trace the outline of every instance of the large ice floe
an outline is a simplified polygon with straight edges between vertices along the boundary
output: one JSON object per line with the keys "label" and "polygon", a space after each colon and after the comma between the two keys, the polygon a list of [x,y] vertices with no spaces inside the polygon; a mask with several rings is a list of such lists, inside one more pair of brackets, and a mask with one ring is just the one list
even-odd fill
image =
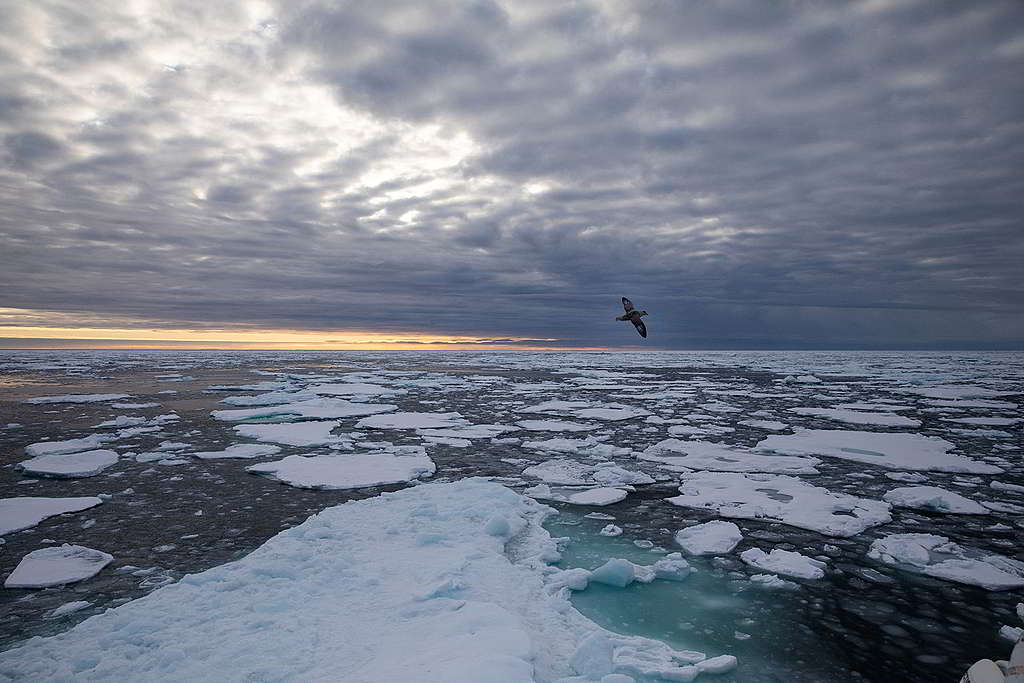
{"label": "large ice floe", "polygon": [[61,455],[86,451],[96,449],[102,445],[114,439],[114,436],[95,434],[83,438],[53,441],[46,441],[29,444],[25,448],[26,455],[33,457],[49,455]]}
{"label": "large ice floe", "polygon": [[597,425],[589,424],[558,420],[523,420],[516,423],[525,430],[533,431],[570,432],[577,432],[594,430],[600,427]]}
{"label": "large ice floe", "polygon": [[910,433],[872,432],[836,430],[798,429],[793,435],[770,435],[755,445],[755,450],[788,455],[819,455],[879,466],[887,469],[987,474],[1003,472],[1000,468],[962,456],[948,453],[955,445],[941,438]]}
{"label": "large ice floe", "polygon": [[96,476],[119,460],[119,456],[115,451],[101,449],[62,455],[41,455],[19,463],[17,467],[27,474],[58,478],[72,478]]}
{"label": "large ice floe", "polygon": [[470,424],[458,412],[440,413],[398,412],[385,415],[377,415],[365,418],[356,423],[356,427],[361,429],[365,428],[374,429],[431,429],[452,428]]}
{"label": "large ice floe", "polygon": [[233,444],[220,451],[208,451],[194,452],[190,454],[194,457],[205,460],[214,459],[246,459],[269,456],[277,454],[281,449],[276,446],[268,444]]}
{"label": "large ice floe", "polygon": [[825,562],[808,557],[796,552],[789,551],[782,549],[773,549],[768,553],[758,548],[752,548],[740,553],[740,558],[744,563],[761,570],[780,575],[806,579],[819,579],[824,577]]}
{"label": "large ice floe", "polygon": [[42,588],[67,584],[85,580],[95,575],[114,559],[107,553],[76,545],[64,544],[60,546],[39,549],[26,554],[4,582],[4,588]]}
{"label": "large ice floe", "polygon": [[102,402],[132,398],[127,394],[67,394],[69,395],[47,396],[34,398],[26,400],[25,403],[34,404],[77,403],[87,403]]}
{"label": "large ice floe", "polygon": [[614,486],[654,483],[654,479],[645,473],[625,469],[611,461],[602,461],[591,463],[585,463],[566,458],[555,458],[526,468],[522,473],[524,476],[537,478],[548,484],[569,485],[591,485]]}
{"label": "large ice floe", "polygon": [[1024,562],[972,548],[962,546],[943,536],[920,533],[902,533],[889,535],[873,542],[868,553],[870,558],[907,571],[955,582],[978,586],[990,590],[1004,590],[1024,587]]}
{"label": "large ice floe", "polygon": [[859,410],[838,408],[825,408],[796,407],[788,409],[792,412],[803,415],[820,417],[846,423],[887,426],[899,426],[916,427],[922,425],[919,420],[895,414],[891,412],[867,412]]}
{"label": "large ice floe", "polygon": [[259,441],[296,446],[312,446],[336,444],[348,440],[331,432],[341,424],[337,421],[311,421],[306,422],[271,424],[250,424],[234,426],[234,430],[241,436],[252,438]]}
{"label": "large ice floe", "polygon": [[688,441],[672,438],[656,443],[636,455],[640,459],[658,463],[666,469],[677,471],[702,470],[733,472],[760,472],[790,474],[817,474],[816,465],[820,463],[820,459],[809,457],[755,454],[746,449],[717,443],[700,441]]}
{"label": "large ice floe", "polygon": [[517,409],[516,412],[574,417],[581,419],[593,419],[611,421],[618,421],[652,415],[649,411],[637,407],[615,403],[597,403],[586,401],[551,400],[542,403]]}
{"label": "large ice floe", "polygon": [[984,505],[958,494],[935,486],[911,486],[893,489],[882,496],[884,500],[896,506],[945,513],[970,514],[990,514],[989,510]]}
{"label": "large ice floe", "polygon": [[354,417],[371,415],[396,410],[398,406],[390,404],[379,404],[357,403],[335,398],[316,398],[281,405],[212,411],[212,416],[216,419],[226,421],[237,421],[258,418],[304,418],[309,419]]}
{"label": "large ice floe", "polygon": [[688,555],[729,554],[743,538],[741,531],[735,523],[719,520],[713,520],[708,522],[692,526],[678,531],[675,535],[675,541]]}
{"label": "large ice floe", "polygon": [[197,680],[248,681],[252,680],[453,683],[530,683],[534,681],[627,682],[633,676],[687,682],[703,672],[724,672],[737,664],[727,655],[708,659],[702,653],[674,650],[659,641],[609,632],[581,615],[568,601],[569,590],[554,581],[562,572],[546,564],[558,557],[553,540],[539,524],[551,509],[492,482],[464,480],[452,483],[424,485],[331,508],[278,535],[241,560],[187,576],[144,597],[99,614],[54,637],[31,639],[0,655],[0,676],[37,682],[120,680],[173,681]]}
{"label": "large ice floe", "polygon": [[850,537],[870,527],[891,521],[890,507],[888,503],[829,491],[793,477],[782,475],[732,473],[728,472],[703,472],[683,475],[679,490],[681,495],[669,498],[668,502],[678,506],[712,510],[725,517],[770,520],[836,537]]}
{"label": "large ice floe", "polygon": [[77,512],[99,505],[104,501],[100,497],[93,496],[55,498],[47,497],[17,497],[0,499],[0,536],[17,531],[35,526],[48,517],[66,513]]}
{"label": "large ice floe", "polygon": [[386,451],[362,454],[331,454],[304,456],[292,455],[276,461],[247,466],[247,471],[258,474],[265,474],[284,483],[300,488],[321,489],[352,489],[407,482],[434,474],[436,470],[435,464],[426,454],[422,446],[398,446]]}

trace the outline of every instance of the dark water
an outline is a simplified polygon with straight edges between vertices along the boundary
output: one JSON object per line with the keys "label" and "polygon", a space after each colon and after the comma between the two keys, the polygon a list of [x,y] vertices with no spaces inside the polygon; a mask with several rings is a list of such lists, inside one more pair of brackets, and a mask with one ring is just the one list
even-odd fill
{"label": "dark water", "polygon": [[[108,445],[119,453],[149,451],[163,441],[187,442],[195,450],[217,450],[241,441],[227,423],[209,417],[225,396],[240,392],[209,391],[209,386],[245,384],[293,375],[301,385],[311,374],[339,378],[350,372],[403,371],[396,381],[426,380],[423,386],[405,384],[410,393],[380,400],[410,411],[459,412],[472,423],[513,424],[516,419],[543,417],[515,414],[514,407],[554,399],[615,402],[684,415],[707,401],[724,401],[742,410],[719,418],[737,431],[709,439],[753,446],[765,433],[735,423],[765,409],[784,421],[805,427],[892,431],[785,413],[789,406],[828,406],[850,401],[911,400],[892,389],[920,379],[966,381],[998,377],[999,361],[986,357],[980,371],[963,372],[973,359],[900,356],[873,370],[860,359],[832,357],[820,362],[833,372],[826,390],[786,386],[799,394],[798,400],[705,393],[719,391],[779,393],[785,364],[773,373],[744,357],[632,359],[625,383],[645,385],[701,378],[692,399],[632,400],[620,390],[580,389],[578,368],[611,366],[606,355],[530,356],[514,354],[126,354],[8,354],[0,356],[0,487],[3,497],[110,495],[102,506],[49,519],[32,528],[8,535],[0,553],[0,574],[7,575],[24,555],[51,542],[79,544],[113,554],[116,561],[93,579],[60,588],[0,591],[0,647],[9,647],[29,636],[57,633],[101,610],[141,596],[176,578],[239,558],[276,533],[329,506],[378,494],[381,489],[346,491],[302,490],[244,472],[249,460],[194,460],[170,466],[124,459],[95,478],[29,480],[14,469],[27,443],[87,436],[94,425],[120,414],[155,416],[174,411],[182,418],[153,433]],[[728,557],[691,559],[696,571],[686,581],[613,588],[595,585],[573,597],[579,609],[609,630],[658,638],[676,647],[739,656],[741,667],[721,681],[953,681],[977,658],[1007,656],[1011,645],[996,635],[1001,624],[1015,624],[1014,605],[1024,599],[1021,591],[998,592],[907,574],[870,562],[865,554],[872,540],[891,533],[916,532],[942,534],[959,543],[1024,560],[1024,520],[1018,515],[942,515],[894,509],[894,522],[842,540],[779,524],[736,519],[746,540]],[[715,516],[665,503],[676,490],[670,481],[641,488],[619,504],[603,508],[556,505],[562,512],[547,523],[551,534],[570,538],[562,565],[592,568],[615,556],[646,564],[674,550],[672,536],[680,527]],[[829,558],[829,574],[790,593],[753,588],[737,554],[748,547],[781,548]],[[482,439],[468,448],[428,445],[438,470],[435,480],[481,475],[503,477],[518,487],[523,466],[502,462],[503,457],[541,462],[552,455]],[[1021,463],[998,479],[1024,485],[1024,442],[1018,425],[1010,438],[995,439],[950,435],[940,413],[903,412],[924,421],[919,432],[944,436],[972,458],[994,453]],[[883,477],[884,470],[825,458],[813,484],[872,499],[901,484]],[[605,424],[597,433],[611,436],[609,443],[639,450],[668,436],[664,428],[635,419]],[[1024,503],[1024,496],[988,488],[989,477],[927,473],[928,483],[987,500]],[[132,402],[158,401],[159,407],[130,410],[99,403],[31,405],[27,398],[73,393],[126,393]],[[626,533],[610,540],[595,533],[608,522],[582,517],[592,511],[611,514]],[[366,439],[421,444],[412,430],[369,433]],[[45,618],[52,609],[75,599],[93,603],[88,609],[57,619]],[[502,435],[541,439],[570,435],[519,432]],[[662,553],[635,546],[634,540],[651,541]],[[317,449],[284,446],[280,456]],[[351,431],[354,418],[343,420],[339,432]],[[156,377],[177,371],[185,381]],[[638,462],[626,456],[620,464],[636,469]],[[517,384],[543,385],[525,394]],[[1000,398],[1020,404],[1024,395]],[[1009,529],[987,530],[998,521]],[[1019,409],[994,412],[1020,416]]]}

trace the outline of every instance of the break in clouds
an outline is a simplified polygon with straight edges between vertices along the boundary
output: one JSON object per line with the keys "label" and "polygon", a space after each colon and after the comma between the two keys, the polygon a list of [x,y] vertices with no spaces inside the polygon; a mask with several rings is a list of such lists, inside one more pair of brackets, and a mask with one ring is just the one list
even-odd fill
{"label": "break in clouds", "polygon": [[533,1],[499,2],[8,3],[0,36],[0,306],[26,310],[27,318],[86,324],[363,330],[558,339],[565,345],[626,345],[640,341],[630,325],[613,322],[624,294],[649,311],[650,345],[670,347],[1015,346],[1024,338],[1024,173],[1024,6],[1018,0],[963,2],[880,0],[852,3]]}

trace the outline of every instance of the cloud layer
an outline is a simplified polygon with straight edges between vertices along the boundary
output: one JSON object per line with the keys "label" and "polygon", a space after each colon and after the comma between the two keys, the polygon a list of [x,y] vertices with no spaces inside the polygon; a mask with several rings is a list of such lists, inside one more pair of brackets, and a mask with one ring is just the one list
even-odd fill
{"label": "cloud layer", "polygon": [[650,311],[651,343],[666,347],[1015,346],[1024,341],[1024,89],[1024,5],[1014,0],[969,3],[902,0],[807,4],[744,2],[368,2],[20,3],[10,8],[0,40],[0,305],[60,321],[74,315],[114,326],[243,327],[563,339],[570,346],[622,345],[639,342],[630,325],[612,322],[623,294]]}

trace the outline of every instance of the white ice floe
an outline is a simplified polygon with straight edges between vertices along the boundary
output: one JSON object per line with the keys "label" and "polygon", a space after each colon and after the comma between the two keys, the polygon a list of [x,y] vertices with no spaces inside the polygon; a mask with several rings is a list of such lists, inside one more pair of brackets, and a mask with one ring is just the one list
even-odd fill
{"label": "white ice floe", "polygon": [[25,454],[31,457],[47,455],[60,455],[86,451],[95,449],[112,440],[112,436],[95,434],[83,438],[58,441],[46,441],[34,443],[25,447]]}
{"label": "white ice floe", "polygon": [[898,389],[901,393],[917,395],[933,399],[945,399],[992,398],[1002,396],[1013,395],[1015,392],[1003,391],[997,391],[972,385],[937,385],[932,387]]}
{"label": "white ice floe", "polygon": [[992,488],[1003,490],[1012,491],[1020,493],[1024,493],[1024,485],[1020,485],[998,481],[993,481],[988,485]]}
{"label": "white ice floe", "polygon": [[523,441],[522,446],[529,449],[550,452],[572,453],[586,457],[605,458],[628,455],[632,452],[629,448],[619,447],[604,443],[592,437],[584,439],[554,438],[540,441]]}
{"label": "white ice floe", "polygon": [[332,434],[332,430],[341,424],[337,421],[311,421],[305,422],[274,424],[251,424],[234,426],[234,430],[241,436],[255,439],[259,441],[296,446],[313,446],[339,443],[348,440],[344,437]]}
{"label": "white ice floe", "polygon": [[629,495],[627,491],[619,488],[603,487],[581,490],[577,487],[569,488],[553,488],[547,484],[539,484],[523,490],[524,495],[541,500],[548,500],[573,504],[596,506],[607,506],[624,500]]}
{"label": "white ice floe", "polygon": [[54,609],[47,613],[46,618],[52,619],[75,613],[92,606],[92,603],[85,601],[73,601],[64,604]]}
{"label": "white ice floe", "polygon": [[815,465],[821,463],[819,459],[811,457],[765,455],[752,453],[749,450],[717,443],[698,441],[685,441],[677,439],[667,439],[649,447],[636,456],[642,460],[660,463],[663,467],[677,471],[701,470],[735,472],[765,472],[785,474],[818,474]]}
{"label": "white ice floe", "polygon": [[654,479],[644,473],[628,470],[610,461],[591,463],[585,463],[566,458],[555,458],[526,468],[522,473],[525,476],[537,478],[548,484],[577,486],[590,485],[616,486],[654,483]]}
{"label": "white ice floe", "polygon": [[571,432],[590,431],[598,428],[598,425],[587,424],[556,420],[523,420],[516,423],[524,429],[532,431],[552,431],[556,432],[561,431]]}
{"label": "white ice floe", "polygon": [[17,467],[28,474],[58,478],[74,478],[95,476],[118,461],[119,457],[115,451],[100,449],[78,453],[62,455],[43,455],[18,463]]}
{"label": "white ice floe", "polygon": [[895,506],[946,513],[967,514],[989,514],[989,510],[977,502],[953,492],[934,486],[912,486],[897,488],[892,490],[883,495],[883,499]]}
{"label": "white ice floe", "polygon": [[516,431],[515,427],[491,424],[467,424],[469,425],[443,428],[427,429],[417,429],[417,435],[428,437],[466,439],[492,438],[509,431]]}
{"label": "white ice floe", "polygon": [[743,538],[742,534],[738,526],[734,523],[720,520],[715,520],[685,528],[675,534],[675,541],[688,555],[729,554]]}
{"label": "white ice floe", "polygon": [[1013,559],[953,543],[948,538],[936,535],[908,533],[889,535],[873,542],[868,553],[871,558],[904,570],[956,582],[979,586],[988,590],[1003,590],[1024,587],[1024,563]]}
{"label": "white ice floe", "polygon": [[118,409],[142,409],[156,407],[160,406],[160,403],[156,402],[130,402],[126,403],[116,403],[110,404],[110,407]]}
{"label": "white ice floe", "polygon": [[971,417],[969,418],[942,418],[947,421],[971,425],[992,426],[1012,426],[1024,421],[1022,418],[994,417]]}
{"label": "white ice floe", "polygon": [[684,475],[679,489],[682,495],[666,499],[674,505],[710,510],[728,518],[767,519],[837,537],[852,536],[868,528],[891,521],[890,505],[885,502],[831,492],[790,476],[761,474],[745,474],[726,472],[704,472]]}
{"label": "white ice floe", "polygon": [[599,531],[599,535],[609,537],[615,537],[620,535],[624,532],[622,528],[613,524],[608,524]]}
{"label": "white ice floe", "polygon": [[434,474],[436,467],[424,451],[414,455],[397,455],[389,453],[371,454],[337,454],[308,456],[292,455],[276,461],[248,466],[247,471],[259,474],[266,474],[282,482],[299,488],[320,489],[351,489],[407,482]]}
{"label": "white ice floe", "polygon": [[649,411],[635,407],[616,404],[610,404],[609,406],[578,409],[572,412],[572,416],[581,419],[592,419],[610,421],[618,421],[651,415]]}
{"label": "white ice floe", "polygon": [[356,424],[356,428],[381,429],[429,429],[452,428],[470,424],[457,412],[441,413],[399,412],[385,415],[378,415],[362,419]]}
{"label": "white ice floe", "polygon": [[[672,649],[656,640],[609,633],[574,610],[567,590],[553,586],[559,572],[546,564],[557,558],[554,543],[541,524],[549,509],[496,484],[472,479],[452,483],[419,485],[403,491],[330,508],[279,534],[240,560],[188,576],[149,595],[107,611],[53,637],[32,639],[0,655],[0,672],[12,679],[39,682],[102,680],[186,681],[285,678],[308,681],[416,681],[423,683],[529,683],[583,675],[592,680],[620,683],[611,674],[690,681],[702,661],[713,671],[730,664],[729,659]],[[499,515],[507,522],[508,536],[488,533]],[[506,553],[507,541],[516,538],[516,553]]]}
{"label": "white ice floe", "polygon": [[26,400],[25,403],[34,404],[77,403],[84,403],[101,402],[126,399],[132,397],[127,394],[67,394],[69,395],[47,396],[34,398]]}
{"label": "white ice floe", "polygon": [[899,433],[832,430],[798,429],[793,435],[770,435],[756,445],[754,450],[791,455],[819,455],[875,465],[890,469],[987,474],[1003,472],[1000,468],[962,456],[948,453],[955,445],[941,438],[911,433]]}
{"label": "white ice floe", "polygon": [[758,548],[752,548],[740,553],[740,558],[744,563],[761,570],[781,575],[806,579],[819,579],[824,577],[826,563],[803,555],[799,553],[780,549],[772,549],[769,554]]}
{"label": "white ice floe", "polygon": [[730,433],[735,432],[735,428],[712,424],[703,424],[699,425],[674,425],[668,428],[669,435],[677,436],[717,436]]}
{"label": "white ice floe", "polygon": [[846,423],[887,426],[899,426],[916,427],[922,425],[919,420],[895,414],[891,412],[866,412],[858,410],[834,408],[793,407],[787,410],[802,415],[821,417]]}
{"label": "white ice floe", "polygon": [[35,526],[48,517],[61,514],[81,511],[102,504],[103,499],[93,496],[53,498],[49,497],[17,497],[0,499],[0,536],[17,531]]}
{"label": "white ice floe", "polygon": [[782,431],[789,428],[789,424],[780,421],[772,420],[763,420],[751,419],[749,420],[742,420],[737,423],[739,424],[759,429],[763,429],[769,431]]}
{"label": "white ice floe", "polygon": [[318,398],[317,394],[305,391],[292,392],[276,391],[253,395],[229,396],[220,400],[220,402],[228,405],[249,407],[260,406],[269,406],[293,403]]}
{"label": "white ice floe", "polygon": [[373,384],[352,382],[350,383],[340,383],[320,384],[309,386],[306,390],[315,394],[336,396],[341,395],[375,396],[373,395],[396,395],[409,393],[404,389],[395,389]]}
{"label": "white ice floe", "polygon": [[770,590],[795,590],[799,589],[799,584],[783,579],[774,574],[755,574],[750,577],[750,582],[757,587]]}
{"label": "white ice floe", "polygon": [[650,583],[656,579],[662,579],[679,581],[685,579],[692,571],[691,567],[679,553],[672,553],[650,565],[640,565],[621,558],[613,558],[591,571],[588,577],[588,582],[595,582],[622,588],[634,582],[645,583]]}
{"label": "white ice floe", "polygon": [[279,453],[281,449],[277,446],[266,444],[235,444],[219,451],[208,451],[191,453],[192,456],[201,459],[212,459],[241,458],[245,459],[270,456]]}
{"label": "white ice floe", "polygon": [[258,418],[286,417],[319,418],[338,418],[366,416],[396,410],[398,406],[389,404],[378,404],[356,403],[341,399],[329,398],[317,398],[281,405],[250,408],[212,411],[211,415],[216,419],[226,421],[235,421]]}
{"label": "white ice floe", "polygon": [[76,545],[64,544],[58,547],[49,547],[36,550],[25,555],[4,583],[4,588],[43,588],[76,582],[93,577],[114,559],[107,553]]}

